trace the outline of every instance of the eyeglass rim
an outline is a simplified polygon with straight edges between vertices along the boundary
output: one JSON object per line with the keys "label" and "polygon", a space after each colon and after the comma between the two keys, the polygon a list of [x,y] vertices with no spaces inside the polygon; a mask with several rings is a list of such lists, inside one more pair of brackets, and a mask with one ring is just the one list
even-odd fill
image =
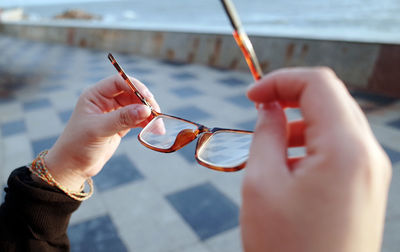
{"label": "eyeglass rim", "polygon": [[227,15],[233,29],[233,36],[238,46],[242,52],[245,59],[247,63],[252,75],[255,80],[259,80],[263,75],[262,69],[260,65],[256,54],[252,44],[247,34],[244,29],[239,17],[239,16],[233,3],[231,0],[221,0],[224,10]]}
{"label": "eyeglass rim", "polygon": [[236,132],[240,133],[249,134],[253,134],[253,132],[237,130],[227,129],[218,129],[217,131],[213,132],[207,132],[202,134],[198,139],[196,145],[195,154],[195,158],[197,162],[201,165],[210,169],[211,169],[224,172],[233,172],[238,171],[242,169],[246,166],[247,160],[242,163],[238,165],[229,167],[225,167],[213,165],[204,161],[199,157],[199,153],[201,149],[201,145],[202,146],[214,135],[219,132],[224,131]]}
{"label": "eyeglass rim", "polygon": [[[232,132],[246,134],[253,134],[253,131],[233,129],[221,128],[216,127],[212,128],[205,127],[204,125],[193,122],[179,117],[161,113],[158,113],[158,115],[154,116],[150,122],[146,126],[156,119],[161,116],[168,117],[182,121],[196,126],[198,128],[194,133],[194,138],[188,142],[182,145],[177,148],[172,147],[165,149],[156,147],[147,143],[146,141],[142,139],[142,133],[146,127],[142,129],[138,135],[138,141],[143,145],[151,150],[163,153],[171,153],[176,151],[182,148],[191,142],[195,141],[197,139],[195,152],[194,155],[197,162],[201,165],[207,168],[220,171],[227,172],[232,172],[240,170],[244,168],[246,164],[246,162],[236,166],[232,167],[224,167],[212,165],[206,162],[202,161],[199,157],[199,152],[202,145],[206,143],[209,138],[219,132]],[[205,131],[201,131],[200,129],[206,129]]]}

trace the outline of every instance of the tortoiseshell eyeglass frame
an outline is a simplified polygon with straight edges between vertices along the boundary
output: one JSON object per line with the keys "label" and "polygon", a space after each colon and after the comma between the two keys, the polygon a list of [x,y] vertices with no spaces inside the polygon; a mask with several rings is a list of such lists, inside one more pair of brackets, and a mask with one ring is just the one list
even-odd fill
{"label": "tortoiseshell eyeglass frame", "polygon": [[139,91],[133,82],[129,78],[121,67],[111,53],[109,53],[108,58],[121,76],[125,81],[131,89],[133,93],[137,96],[142,103],[150,108],[152,116],[152,120],[159,116],[167,117],[185,122],[196,126],[196,130],[185,129],[178,133],[174,143],[170,148],[166,149],[158,148],[148,144],[141,138],[141,134],[138,135],[138,140],[145,146],[155,151],[166,153],[173,152],[180,149],[194,140],[198,138],[196,146],[195,157],[198,163],[208,168],[220,171],[227,172],[231,172],[240,170],[244,168],[246,163],[245,162],[237,166],[231,167],[224,167],[212,165],[208,163],[202,161],[199,157],[199,152],[201,148],[209,139],[214,133],[220,132],[224,132],[248,134],[253,134],[253,132],[251,131],[232,129],[216,128],[209,128],[201,124],[197,123],[178,117],[166,114],[161,113],[154,110],[151,105]]}
{"label": "tortoiseshell eyeglass frame", "polygon": [[249,67],[253,77],[255,80],[259,80],[263,75],[263,73],[253,47],[248,36],[244,30],[236,10],[231,0],[221,0],[225,11],[228,16],[230,22],[234,31],[233,32],[233,36],[238,46],[241,50]]}

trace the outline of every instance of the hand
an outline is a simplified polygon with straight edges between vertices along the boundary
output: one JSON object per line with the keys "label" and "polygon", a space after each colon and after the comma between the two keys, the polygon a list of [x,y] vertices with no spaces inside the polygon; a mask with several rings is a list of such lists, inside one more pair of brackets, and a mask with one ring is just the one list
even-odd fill
{"label": "hand", "polygon": [[[391,163],[373,135],[365,117],[342,83],[331,70],[326,68],[299,68],[281,70],[269,74],[248,90],[248,97],[258,104],[258,119],[242,188],[243,203],[241,211],[241,224],[243,243],[246,251],[319,251],[330,252],[379,251],[381,244],[387,196],[391,175]],[[299,107],[304,120],[287,123],[281,107]],[[298,158],[287,158],[287,147],[306,146],[306,156]]]}
{"label": "hand", "polygon": [[[83,92],[78,101],[74,111],[64,131],[45,157],[45,162],[50,173],[60,184],[72,190],[78,191],[86,179],[97,174],[111,157],[119,145],[121,139],[131,128],[138,127],[143,127],[151,118],[151,111],[147,106],[143,105],[129,87],[119,75],[115,75],[101,81],[97,84]],[[159,106],[144,84],[133,78],[131,78],[139,90],[145,97],[156,111],[159,111]]]}

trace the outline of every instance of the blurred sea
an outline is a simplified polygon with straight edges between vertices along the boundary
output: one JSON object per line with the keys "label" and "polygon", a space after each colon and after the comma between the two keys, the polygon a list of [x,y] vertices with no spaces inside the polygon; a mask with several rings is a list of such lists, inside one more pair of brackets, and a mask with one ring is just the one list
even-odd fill
{"label": "blurred sea", "polygon": [[[316,38],[339,39],[361,41],[371,41],[400,43],[400,0],[278,0],[233,0],[247,32],[253,34],[284,36],[299,36]],[[155,0],[107,0],[87,1],[67,0],[63,2],[44,0],[0,0],[0,6],[22,6],[33,20],[39,20],[48,19],[68,9],[79,9],[102,16],[101,24],[137,28],[146,28],[177,29],[209,31],[230,31],[229,23],[219,0],[169,0],[165,1]]]}

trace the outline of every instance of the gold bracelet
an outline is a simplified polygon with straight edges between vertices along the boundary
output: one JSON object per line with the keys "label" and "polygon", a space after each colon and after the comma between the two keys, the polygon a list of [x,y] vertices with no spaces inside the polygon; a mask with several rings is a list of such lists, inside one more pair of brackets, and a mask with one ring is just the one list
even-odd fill
{"label": "gold bracelet", "polygon": [[75,192],[70,190],[63,186],[54,179],[48,170],[44,161],[44,158],[48,152],[47,150],[40,152],[39,154],[28,167],[32,174],[33,174],[42,179],[43,181],[52,186],[55,186],[61,190],[70,197],[78,201],[83,201],[91,197],[93,193],[93,180],[90,178],[86,179],[89,186],[89,192],[85,193],[86,192],[82,192],[84,188],[84,185],[82,185],[80,192]]}

